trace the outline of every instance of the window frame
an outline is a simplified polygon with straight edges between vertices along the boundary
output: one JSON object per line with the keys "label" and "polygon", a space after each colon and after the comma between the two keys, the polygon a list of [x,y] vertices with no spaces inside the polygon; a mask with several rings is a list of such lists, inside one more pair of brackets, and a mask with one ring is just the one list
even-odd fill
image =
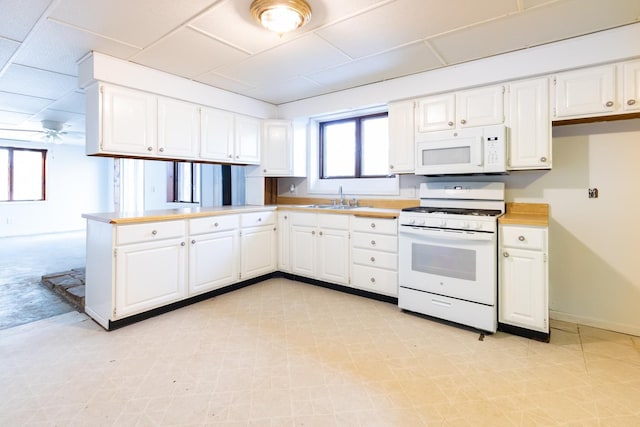
{"label": "window frame", "polygon": [[[362,147],[363,143],[362,138],[362,123],[369,119],[384,117],[388,118],[388,110],[383,112],[369,113],[361,115],[336,119],[323,121],[318,121],[319,134],[318,139],[319,175],[319,179],[323,180],[344,179],[364,179],[389,178],[391,174],[379,175],[362,175]],[[325,126],[349,122],[355,122],[355,160],[354,175],[336,176],[325,176]]]}
{"label": "window frame", "polygon": [[[18,147],[4,146],[0,146],[0,150],[7,150],[8,154],[8,176],[6,177],[8,185],[8,200],[0,200],[0,203],[9,202],[39,202],[47,200],[46,185],[47,156],[48,150],[46,149],[41,149]],[[13,155],[15,151],[28,151],[41,153],[42,158],[41,163],[41,172],[42,176],[41,185],[41,190],[42,198],[38,199],[14,199],[14,183],[15,179],[14,174],[14,157]]]}
{"label": "window frame", "polygon": [[[195,162],[183,161],[172,161],[168,163],[167,178],[167,202],[171,203],[194,204],[199,204],[201,196],[199,187],[200,173],[200,164]],[[181,175],[178,170],[180,162],[181,163],[189,165],[190,169],[191,182],[189,187],[190,189],[190,200],[178,200],[180,192],[179,189],[181,187],[180,179]]]}

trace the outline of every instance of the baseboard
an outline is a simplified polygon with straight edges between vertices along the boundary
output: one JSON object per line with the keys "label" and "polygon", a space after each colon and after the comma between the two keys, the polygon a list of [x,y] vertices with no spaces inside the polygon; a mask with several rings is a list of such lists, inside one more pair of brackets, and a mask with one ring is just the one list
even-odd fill
{"label": "baseboard", "polygon": [[551,319],[573,323],[621,333],[640,337],[640,327],[633,325],[622,324],[601,319],[575,315],[573,314],[550,310],[549,315]]}

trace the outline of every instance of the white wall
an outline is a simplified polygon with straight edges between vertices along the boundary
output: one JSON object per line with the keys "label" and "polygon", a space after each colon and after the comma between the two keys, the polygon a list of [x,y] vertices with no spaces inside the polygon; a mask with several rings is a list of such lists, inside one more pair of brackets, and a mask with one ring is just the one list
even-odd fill
{"label": "white wall", "polygon": [[47,148],[46,193],[46,200],[39,202],[0,202],[0,237],[81,230],[87,225],[81,215],[88,212],[99,212],[111,210],[108,178],[114,159],[90,157],[85,156],[84,146],[68,145],[48,145],[5,140],[0,140],[0,146],[8,146],[30,148]]}

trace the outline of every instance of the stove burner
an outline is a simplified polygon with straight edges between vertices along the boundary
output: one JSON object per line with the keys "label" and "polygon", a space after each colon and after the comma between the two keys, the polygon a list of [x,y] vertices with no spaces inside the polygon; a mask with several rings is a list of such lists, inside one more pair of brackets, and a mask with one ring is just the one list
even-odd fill
{"label": "stove burner", "polygon": [[432,213],[453,214],[462,215],[487,216],[496,216],[503,213],[499,210],[481,209],[459,208],[435,207],[430,207],[419,206],[415,207],[405,208],[401,210],[404,212],[423,213],[427,214]]}

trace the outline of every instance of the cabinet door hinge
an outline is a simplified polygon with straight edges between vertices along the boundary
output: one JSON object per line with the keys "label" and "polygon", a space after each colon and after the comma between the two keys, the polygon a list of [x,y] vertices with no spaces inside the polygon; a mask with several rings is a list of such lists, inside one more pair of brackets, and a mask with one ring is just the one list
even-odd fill
{"label": "cabinet door hinge", "polygon": [[113,256],[116,257],[117,255],[117,249],[114,248],[113,252]]}
{"label": "cabinet door hinge", "polygon": [[546,263],[548,261],[547,254],[548,253],[544,253],[543,256],[544,262]]}
{"label": "cabinet door hinge", "polygon": [[114,317],[116,317],[116,309],[115,307],[113,308],[112,317],[116,318]]}

